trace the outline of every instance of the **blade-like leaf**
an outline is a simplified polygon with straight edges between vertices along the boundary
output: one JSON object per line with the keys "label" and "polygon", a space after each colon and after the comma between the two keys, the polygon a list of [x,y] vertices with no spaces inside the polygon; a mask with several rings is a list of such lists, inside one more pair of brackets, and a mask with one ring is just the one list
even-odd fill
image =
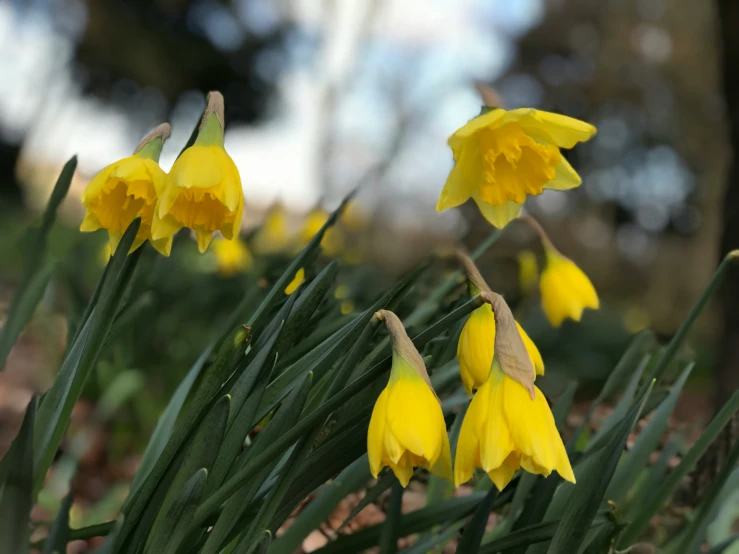
{"label": "blade-like leaf", "polygon": [[66,357],[52,386],[45,395],[39,407],[35,423],[34,438],[34,496],[39,492],[48,469],[62,439],[74,406],[90,373],[96,362],[119,306],[121,298],[128,286],[140,254],[141,248],[130,255],[126,255],[135,238],[141,221],[137,217],[124,234],[114,255],[109,263],[109,269],[106,273],[106,280],[101,289],[100,297],[97,304]]}
{"label": "blade-like leaf", "polygon": [[567,499],[561,512],[562,518],[547,551],[548,554],[570,554],[577,552],[596,515],[609,482],[612,477],[633,425],[638,420],[651,388],[633,405],[620,423],[616,424],[608,435],[603,447],[579,465],[576,475],[578,481],[574,488],[565,495]]}
{"label": "blade-like leaf", "polygon": [[[161,550],[160,546],[167,543],[167,539],[171,531],[171,521],[169,517],[172,507],[180,498],[180,494],[190,479],[199,471],[205,470],[205,474],[201,477],[203,489],[206,485],[206,479],[207,473],[213,465],[218,454],[227,423],[230,406],[230,396],[225,395],[218,401],[203,419],[184,451],[183,459],[172,482],[159,510],[147,542],[146,552],[155,554]],[[194,508],[198,507],[196,502]]]}
{"label": "blade-like leaf", "polygon": [[[290,526],[271,546],[269,550],[269,554],[293,554],[302,542],[313,530],[318,528],[334,510],[341,500],[349,494],[357,490],[371,478],[368,460],[366,454],[356,460],[337,476],[332,482],[325,485],[317,496],[303,509]],[[310,468],[314,465],[305,464]]]}
{"label": "blade-like leaf", "polygon": [[145,552],[153,554],[175,554],[182,542],[186,539],[190,521],[204,492],[207,480],[207,470],[203,468],[192,475],[177,492],[177,497],[167,511],[163,518],[165,533],[150,535],[151,544],[147,544]]}
{"label": "blade-like leaf", "polygon": [[623,548],[636,542],[648,526],[652,518],[669,499],[679,486],[683,479],[693,468],[732,417],[739,409],[739,391],[736,391],[706,428],[678,465],[668,476],[658,490],[654,491],[646,500],[644,504],[632,521],[623,531],[618,541],[619,548]]}
{"label": "blade-like leaf", "polygon": [[[359,503],[350,513],[342,523],[337,531],[341,531],[351,520],[367,506],[375,501],[395,483],[397,479],[393,473],[389,470],[382,474],[375,484],[367,490],[365,494]],[[366,461],[367,467],[368,467],[368,461]]]}
{"label": "blade-like leaf", "polygon": [[49,534],[44,543],[43,554],[52,554],[66,552],[69,539],[69,512],[74,498],[71,490],[62,501],[58,512],[51,527]]}
{"label": "blade-like leaf", "polygon": [[672,387],[668,397],[662,403],[651,418],[646,426],[640,433],[635,445],[620,463],[606,493],[607,498],[618,505],[624,500],[644,467],[648,464],[650,455],[657,449],[661,437],[667,427],[668,420],[674,409],[683,387],[695,364],[690,362]]}
{"label": "blade-like leaf", "polygon": [[2,461],[3,486],[0,501],[0,551],[4,552],[22,554],[28,552],[28,540],[30,533],[29,521],[31,508],[33,504],[32,496],[33,480],[33,433],[37,407],[37,397],[33,396],[27,407],[24,418],[19,431]]}
{"label": "blade-like leaf", "polygon": [[476,508],[472,518],[465,528],[458,545],[457,554],[474,554],[479,551],[481,543],[493,504],[498,495],[498,490],[493,486],[488,492],[483,500]]}
{"label": "blade-like leaf", "polygon": [[33,314],[52,274],[53,264],[44,262],[49,232],[55,221],[57,209],[67,194],[77,165],[77,159],[74,155],[64,166],[53,189],[39,228],[29,230],[26,238],[27,248],[20,281],[16,287],[15,293],[7,314],[5,323],[0,331],[0,370],[4,369],[7,357],[13,345]]}
{"label": "blade-like leaf", "polygon": [[378,544],[380,554],[396,554],[397,548],[399,525],[401,514],[402,498],[404,489],[400,483],[396,481],[393,486],[386,511],[386,518],[381,527],[381,531]]}

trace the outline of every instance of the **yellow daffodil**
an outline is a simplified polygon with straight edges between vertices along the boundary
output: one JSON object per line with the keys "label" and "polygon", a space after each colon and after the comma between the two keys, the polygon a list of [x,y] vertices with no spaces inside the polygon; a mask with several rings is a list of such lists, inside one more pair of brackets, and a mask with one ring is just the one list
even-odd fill
{"label": "yellow daffodil", "polygon": [[285,295],[290,295],[297,290],[298,287],[302,284],[305,279],[305,273],[304,268],[301,267],[296,273],[293,279],[287,286],[284,291]]}
{"label": "yellow daffodil", "polygon": [[[300,233],[300,240],[301,246],[307,244],[318,232],[326,222],[330,214],[324,210],[319,208],[309,213],[305,220]],[[339,229],[334,225],[326,230],[320,244],[324,254],[330,257],[334,257],[338,255],[341,249],[343,242]]]}
{"label": "yellow daffodil", "polygon": [[540,278],[540,291],[543,310],[553,326],[558,327],[567,317],[579,322],[585,308],[599,309],[599,300],[596,291],[586,274],[573,262],[552,248],[545,248],[546,256],[546,264]]}
{"label": "yellow daffodil", "polygon": [[[496,324],[492,306],[486,303],[472,312],[465,323],[459,339],[457,353],[463,385],[468,395],[472,396],[473,390],[480,388],[487,379],[489,375],[495,352]],[[536,346],[520,325],[516,321],[516,325],[535,370],[536,375],[544,375],[544,365],[543,360]]]}
{"label": "yellow daffodil", "polygon": [[240,176],[235,164],[224,148],[224,124],[223,97],[218,92],[211,92],[208,97],[208,103],[197,138],[193,146],[187,148],[175,162],[165,182],[164,190],[157,203],[152,229],[154,239],[169,237],[185,226],[195,231],[200,253],[206,251],[215,232],[220,231],[225,238],[230,240],[238,235],[241,224],[244,202]]}
{"label": "yellow daffodil", "polygon": [[142,221],[130,251],[135,250],[147,240],[163,255],[168,256],[171,250],[172,236],[152,238],[152,223],[157,199],[164,186],[165,174],[158,164],[158,160],[164,140],[169,137],[170,129],[169,124],[162,124],[143,140],[133,155],[113,163],[102,170],[91,180],[80,198],[87,211],[79,230],[86,232],[94,231],[102,228],[108,230],[110,249],[114,252],[124,232],[136,217],[140,217]]}
{"label": "yellow daffodil", "polygon": [[253,261],[252,256],[245,242],[236,237],[231,240],[226,240],[222,238],[217,238],[213,243],[213,251],[216,258],[218,270],[221,275],[228,277],[236,274],[242,271],[246,271],[251,268]]}
{"label": "yellow daffodil", "polygon": [[574,484],[575,477],[546,399],[539,389],[534,387],[534,399],[523,385],[505,374],[496,362],[488,378],[472,399],[461,428],[455,456],[454,478],[456,486],[466,482],[473,476],[476,467],[483,468],[498,489],[502,490],[511,480],[516,470],[522,468],[531,473],[547,476],[554,470],[564,479]]}
{"label": "yellow daffodil", "polygon": [[415,467],[426,467],[434,474],[450,479],[452,475],[450,447],[440,403],[432,389],[422,359],[408,337],[401,323],[395,314],[382,310],[375,315],[386,322],[393,344],[393,360],[389,382],[378,398],[373,410],[368,430],[367,447],[371,472],[376,478],[383,467],[389,466],[403,486],[407,486]]}
{"label": "yellow daffodil", "polygon": [[519,253],[517,257],[519,268],[519,285],[522,293],[529,293],[536,289],[539,278],[538,264],[536,256],[533,251],[525,250]]}
{"label": "yellow daffodil", "polygon": [[560,148],[572,148],[576,143],[588,140],[597,132],[592,125],[567,116],[526,108],[508,111],[498,108],[493,108],[468,122],[450,137],[448,143],[453,152],[455,164],[437,202],[437,212],[460,205],[471,198],[475,201],[484,217],[494,226],[502,227],[518,216],[522,205],[528,196],[541,194],[544,189],[564,190],[576,187],[581,183],[580,177],[560,152]]}
{"label": "yellow daffodil", "polygon": [[294,238],[290,233],[288,229],[288,215],[284,207],[280,204],[276,204],[269,209],[259,229],[254,237],[253,246],[256,252],[267,255],[280,253],[288,249],[293,242]]}

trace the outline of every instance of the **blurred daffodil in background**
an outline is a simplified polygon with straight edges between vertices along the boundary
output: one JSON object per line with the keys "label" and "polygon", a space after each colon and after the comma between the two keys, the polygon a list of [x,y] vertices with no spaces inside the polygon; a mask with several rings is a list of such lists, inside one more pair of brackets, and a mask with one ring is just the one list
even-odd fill
{"label": "blurred daffodil in background", "polygon": [[141,217],[141,223],[131,250],[137,249],[148,239],[162,255],[169,256],[172,243],[172,236],[152,238],[152,223],[157,199],[163,188],[166,175],[159,165],[158,161],[163,144],[170,134],[170,125],[162,124],[146,137],[142,141],[133,155],[113,163],[102,170],[90,181],[82,195],[81,200],[87,212],[79,229],[84,232],[95,231],[102,228],[108,231],[111,254],[115,250],[124,232],[136,217]]}
{"label": "blurred daffodil in background", "polygon": [[509,111],[499,108],[491,108],[458,129],[448,140],[455,162],[438,200],[437,211],[453,208],[472,198],[485,218],[493,225],[500,228],[519,215],[522,205],[528,196],[539,195],[546,189],[564,190],[576,187],[582,183],[580,177],[560,152],[560,148],[569,148],[592,137],[596,131],[594,126],[570,117],[529,108],[522,108]]}
{"label": "blurred daffodil in background", "polygon": [[271,255],[287,251],[293,242],[294,238],[290,230],[288,213],[282,204],[275,204],[268,210],[262,223],[255,235],[252,244],[256,253],[267,255]]}
{"label": "blurred daffodil in background", "polygon": [[379,396],[373,409],[368,431],[367,446],[371,473],[376,478],[383,467],[389,466],[403,486],[407,486],[415,467],[427,467],[433,474],[452,479],[451,453],[444,419],[439,401],[431,387],[423,360],[406,333],[401,322],[394,313],[382,310],[375,315],[386,322],[393,345],[392,356],[393,360],[388,384]]}
{"label": "blurred daffodil in background", "polygon": [[218,237],[213,242],[213,252],[216,258],[218,271],[222,276],[227,277],[231,276],[243,271],[247,271],[253,266],[253,257],[246,243],[238,237],[234,237],[231,241]]}
{"label": "blurred daffodil in background", "polygon": [[226,239],[231,240],[238,235],[241,225],[244,203],[241,181],[237,167],[224,148],[224,108],[222,95],[216,91],[208,94],[208,106],[203,116],[196,142],[184,151],[174,164],[166,180],[164,189],[157,204],[152,229],[154,239],[169,237],[185,226],[194,230],[200,252],[207,250],[215,232],[220,231]]}
{"label": "blurred daffodil in background", "polygon": [[483,468],[498,489],[503,490],[518,469],[522,468],[531,473],[547,476],[556,470],[564,480],[574,483],[575,477],[563,443],[555,424],[553,416],[545,397],[536,386],[533,399],[523,385],[507,375],[496,361],[485,382],[472,399],[461,428],[455,456],[454,478],[456,486],[465,482],[473,476],[476,467]]}
{"label": "blurred daffodil in background", "polygon": [[[304,222],[300,232],[300,243],[301,247],[308,243],[319,231],[327,221],[330,214],[322,208],[317,208],[309,213]],[[321,241],[321,248],[324,254],[329,257],[336,257],[342,252],[343,242],[340,229],[335,225],[326,230]]]}
{"label": "blurred daffodil in background", "polygon": [[523,250],[517,255],[517,259],[519,268],[519,286],[522,293],[526,294],[532,292],[537,289],[539,278],[539,271],[537,259],[535,253],[529,250]]}

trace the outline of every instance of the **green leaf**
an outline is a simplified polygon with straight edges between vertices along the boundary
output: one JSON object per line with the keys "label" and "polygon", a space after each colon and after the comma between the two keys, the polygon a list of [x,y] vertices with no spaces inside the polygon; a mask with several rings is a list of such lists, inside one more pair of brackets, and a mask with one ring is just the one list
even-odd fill
{"label": "green leaf", "polygon": [[643,330],[635,336],[617,364],[608,376],[605,383],[597,397],[591,405],[584,419],[578,426],[568,442],[567,447],[568,452],[574,451],[574,447],[583,430],[589,423],[596,408],[605,401],[611,398],[640,366],[646,352],[652,350],[656,345],[656,340],[651,330]]}
{"label": "green leaf", "polygon": [[[234,533],[234,527],[244,513],[248,504],[265,481],[277,462],[271,456],[264,460],[263,454],[280,437],[284,437],[287,430],[294,427],[306,402],[311,382],[310,374],[306,374],[301,379],[297,386],[289,395],[274,417],[260,434],[252,445],[243,452],[237,461],[236,474],[255,464],[255,478],[249,482],[245,480],[233,489],[231,493],[218,502],[217,506],[225,502],[224,508],[213,527],[203,548],[202,554],[214,554],[220,551]],[[204,523],[210,514],[201,507],[217,496],[215,491],[198,510],[191,527],[195,529]]]}
{"label": "green leaf", "polygon": [[646,426],[640,433],[634,446],[620,463],[606,493],[607,498],[619,505],[626,497],[643,468],[647,466],[651,454],[656,451],[662,435],[667,427],[668,420],[674,409],[681,391],[695,364],[690,362],[672,387],[668,397],[659,407]]}
{"label": "green leaf", "polygon": [[266,554],[269,552],[272,535],[269,530],[264,530],[258,540],[254,541],[252,545],[245,543],[234,550],[232,554]]}
{"label": "green leaf", "polygon": [[665,551],[672,554],[697,554],[704,540],[707,528],[715,514],[715,509],[720,498],[722,490],[731,475],[737,468],[739,461],[739,441],[735,441],[730,451],[721,470],[705,494],[688,526],[681,535],[679,539],[679,545],[670,545]]}
{"label": "green leaf", "polygon": [[141,518],[161,480],[191,434],[210,406],[212,400],[243,354],[244,342],[247,334],[242,327],[234,331],[222,344],[215,361],[208,367],[175,426],[170,438],[145,480],[130,498],[123,511],[125,518],[116,538],[117,544],[124,544],[140,517]]}
{"label": "green leaf", "polygon": [[[397,477],[389,470],[383,473],[379,478],[376,483],[369,488],[359,503],[350,513],[342,523],[337,531],[341,531],[351,520],[367,506],[375,501],[397,481]],[[366,459],[367,469],[370,463]]]}
{"label": "green leaf", "polygon": [[0,551],[4,552],[22,554],[28,552],[28,540],[30,533],[30,513],[33,503],[32,491],[33,487],[33,436],[34,422],[37,411],[37,397],[33,396],[27,407],[24,418],[19,431],[2,461],[2,472],[3,480],[0,501]]}
{"label": "green leaf", "polygon": [[[557,520],[549,522],[539,523],[519,529],[510,533],[505,536],[483,545],[478,552],[481,554],[494,554],[500,552],[508,552],[514,549],[524,549],[528,546],[550,540],[554,535],[561,521]],[[604,525],[607,521],[599,517],[591,523],[591,528]]]}
{"label": "green leaf", "polygon": [[171,435],[181,409],[193,385],[211,353],[211,349],[207,348],[193,365],[178,386],[164,411],[160,417],[143,454],[140,465],[134,476],[129,495],[128,500],[133,497],[143,482],[148,476],[165,447]]}
{"label": "green leaf", "polygon": [[400,483],[396,481],[392,488],[390,498],[386,510],[386,518],[384,522],[381,526],[381,531],[378,544],[379,548],[379,554],[396,554],[397,548],[399,525],[399,521],[401,516],[402,498],[404,489]]}
{"label": "green leaf", "polygon": [[49,554],[62,553],[67,551],[67,544],[69,541],[69,514],[73,499],[72,491],[70,491],[62,501],[58,512],[51,527],[49,534],[44,543],[43,554]]}
{"label": "green leaf", "polygon": [[[397,534],[399,538],[428,529],[446,522],[454,522],[471,514],[486,495],[481,492],[476,492],[467,496],[455,498],[405,514],[401,515]],[[316,551],[315,554],[343,554],[349,552],[359,552],[376,545],[381,533],[382,523],[362,529],[349,535],[344,535]],[[505,491],[498,496],[491,509],[497,509],[510,501],[512,493]]]}
{"label": "green leaf", "polygon": [[[346,468],[331,482],[323,486],[320,492],[300,513],[288,528],[270,547],[269,554],[293,554],[309,534],[328,518],[342,499],[368,482],[371,477],[369,470],[369,464],[366,454],[353,462]],[[317,465],[306,462],[306,466],[311,468]]]}
{"label": "green leaf", "polygon": [[56,211],[68,192],[77,164],[77,159],[74,155],[64,166],[53,189],[39,228],[29,230],[26,239],[26,255],[20,281],[16,287],[14,296],[8,311],[5,323],[0,331],[0,370],[4,369],[6,359],[22,330],[30,320],[52,274],[53,264],[48,262],[44,263],[49,233],[56,219]]}
{"label": "green leaf", "polygon": [[498,490],[493,486],[488,492],[483,500],[476,508],[472,518],[469,523],[465,528],[458,545],[457,554],[476,554],[479,550],[488,520],[494,502],[498,495]]}
{"label": "green leaf", "polygon": [[299,254],[292,260],[281,276],[274,284],[267,295],[252,316],[250,317],[248,325],[251,327],[256,327],[260,321],[272,308],[279,298],[284,295],[284,289],[293,279],[299,269],[306,266],[311,260],[315,258],[320,250],[320,244],[326,231],[335,224],[354,194],[354,192],[345,197],[337,209],[331,213],[327,220],[321,228],[312,238]]}
{"label": "green leaf", "polygon": [[180,489],[172,489],[176,494],[176,500],[166,509],[166,513],[162,519],[164,533],[151,533],[145,552],[153,554],[175,554],[180,546],[187,537],[188,526],[192,518],[205,490],[208,473],[203,467],[191,476]]}
{"label": "green leaf", "polygon": [[418,542],[407,548],[402,550],[400,554],[428,554],[434,552],[440,552],[441,545],[443,545],[456,535],[458,531],[467,521],[463,520],[450,525],[442,533],[431,533],[427,534],[426,538],[420,538]]}
{"label": "green leaf", "polygon": [[160,551],[160,545],[166,544],[171,531],[171,520],[167,519],[172,507],[178,500],[180,493],[194,474],[204,469],[206,473],[202,478],[202,486],[206,487],[206,477],[208,471],[212,468],[219,451],[228,418],[230,407],[230,396],[224,395],[212,408],[203,419],[184,451],[183,459],[159,509],[147,542],[147,552],[155,554]]}
{"label": "green leaf", "polygon": [[68,353],[52,386],[44,396],[40,404],[35,422],[34,439],[34,497],[41,488],[48,469],[61,441],[70,418],[72,410],[80,395],[83,387],[100,353],[116,312],[118,311],[121,298],[130,281],[141,251],[141,248],[129,256],[127,253],[134,240],[141,220],[137,217],[124,234],[114,255],[109,263],[109,269],[106,273],[106,280],[101,289],[99,300]]}
{"label": "green leaf", "polygon": [[668,476],[661,486],[649,496],[635,517],[622,533],[618,541],[619,548],[624,548],[636,542],[648,526],[652,518],[662,507],[676,491],[683,479],[693,468],[732,417],[739,409],[739,391],[736,391],[706,428],[679,464]]}
{"label": "green leaf", "polygon": [[622,421],[615,425],[604,441],[603,447],[584,460],[576,469],[577,484],[569,490],[564,490],[562,497],[568,499],[563,503],[562,518],[547,551],[548,554],[570,554],[577,552],[597,513],[609,482],[613,475],[633,425],[639,419],[642,409],[651,390],[650,386],[643,395],[631,408]]}

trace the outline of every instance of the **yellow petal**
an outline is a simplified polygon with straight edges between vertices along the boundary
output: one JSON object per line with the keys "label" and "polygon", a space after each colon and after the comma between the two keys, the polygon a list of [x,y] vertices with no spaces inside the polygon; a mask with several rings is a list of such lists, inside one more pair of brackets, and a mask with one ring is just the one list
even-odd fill
{"label": "yellow petal", "polygon": [[403,487],[407,487],[408,484],[413,475],[414,470],[412,466],[408,465],[398,465],[391,462],[389,465]]}
{"label": "yellow petal", "polygon": [[170,256],[173,240],[173,236],[170,235],[156,240],[152,239],[149,241],[152,245],[158,252],[166,257]]}
{"label": "yellow petal", "polygon": [[581,178],[564,157],[562,156],[556,170],[556,176],[554,180],[546,184],[544,188],[556,190],[567,190],[578,187],[582,182]]}
{"label": "yellow petal", "polygon": [[506,121],[511,120],[517,121],[525,130],[529,128],[542,130],[548,134],[558,146],[570,149],[579,142],[583,142],[591,138],[596,132],[596,128],[591,124],[563,115],[527,108],[520,108],[506,113]]}
{"label": "yellow petal", "polygon": [[81,195],[81,202],[86,205],[89,200],[99,195],[106,186],[109,180],[109,176],[119,162],[115,162],[109,165],[104,168],[92,178]]}
{"label": "yellow petal", "polygon": [[384,437],[386,430],[386,409],[388,394],[388,388],[386,387],[379,396],[374,406],[369,425],[367,440],[367,449],[371,473],[376,478],[383,467]]}
{"label": "yellow petal", "polygon": [[387,409],[387,422],[390,433],[396,438],[403,449],[425,459],[431,464],[435,463],[440,455],[442,448],[442,436],[446,431],[443,417],[439,403],[432,391],[423,379],[416,375],[412,377],[401,376],[390,387]]}
{"label": "yellow petal", "polygon": [[224,167],[222,154],[226,153],[220,146],[209,146],[195,145],[185,150],[179,158],[175,161],[167,178],[167,186],[173,186],[179,188],[209,188],[218,187],[224,181],[225,175]]}
{"label": "yellow petal", "polygon": [[495,318],[491,306],[486,303],[472,312],[465,323],[459,338],[457,353],[462,381],[468,395],[472,397],[472,391],[480,387],[488,378],[494,355],[494,346],[496,329],[495,324]]}
{"label": "yellow petal", "polygon": [[449,480],[453,480],[452,464],[450,446],[448,436],[445,429],[442,435],[442,447],[441,452],[437,460],[430,468],[431,473],[438,476]]}
{"label": "yellow petal", "polygon": [[480,462],[480,439],[484,423],[488,418],[490,410],[490,387],[486,382],[477,392],[473,398],[464,417],[456,447],[454,467],[454,481],[456,487],[472,478],[475,469]]}
{"label": "yellow petal", "polygon": [[471,197],[479,184],[480,177],[484,170],[479,150],[473,145],[468,145],[462,149],[449,175],[437,202],[436,211],[441,211],[461,205]]}
{"label": "yellow petal", "polygon": [[515,447],[504,412],[504,397],[505,391],[503,385],[506,378],[498,369],[499,376],[491,376],[486,382],[484,386],[489,387],[489,412],[482,425],[480,440],[480,467],[487,472],[494,470],[500,467]]}
{"label": "yellow petal", "polygon": [[475,192],[472,197],[478,206],[482,214],[489,223],[498,228],[502,228],[519,215],[523,205],[512,201],[507,202],[502,206],[492,206],[483,201],[479,196],[479,192]]}
{"label": "yellow petal", "polygon": [[493,128],[497,126],[502,122],[504,117],[507,112],[502,109],[495,109],[472,119],[456,131],[448,140],[448,144],[453,151],[456,159],[458,158],[458,154],[464,146],[467,140],[478,131],[488,128]]}
{"label": "yellow petal", "polygon": [[501,465],[497,468],[488,472],[488,475],[495,485],[498,490],[502,491],[512,479],[515,473],[521,465],[520,455],[515,452],[511,452]]}
{"label": "yellow petal", "polygon": [[195,230],[199,252],[202,254],[207,250],[209,245],[212,240],[213,236],[212,232],[207,231]]}
{"label": "yellow petal", "polygon": [[547,264],[542,273],[540,281],[540,289],[542,306],[547,317],[553,326],[558,327],[567,317],[579,322],[585,308],[597,309],[599,305],[599,300],[596,292],[588,277],[570,260],[551,250],[547,250]]}
{"label": "yellow petal", "polygon": [[95,231],[101,228],[101,224],[95,215],[91,212],[87,211],[83,220],[80,226],[80,232],[90,232]]}
{"label": "yellow petal", "polygon": [[527,351],[534,367],[536,375],[544,375],[544,363],[541,355],[535,344],[517,321],[516,324]]}

